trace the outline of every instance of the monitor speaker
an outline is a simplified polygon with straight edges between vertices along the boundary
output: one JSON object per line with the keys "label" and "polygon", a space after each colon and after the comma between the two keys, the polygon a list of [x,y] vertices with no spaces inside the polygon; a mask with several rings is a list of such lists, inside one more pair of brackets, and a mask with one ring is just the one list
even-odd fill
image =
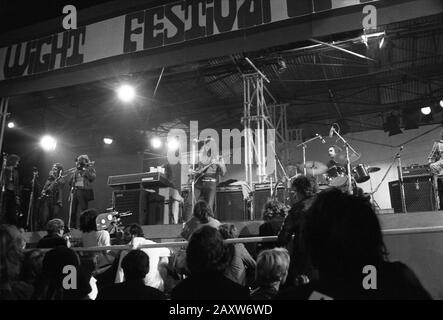
{"label": "monitor speaker", "polygon": [[220,221],[241,221],[248,220],[247,215],[246,204],[243,198],[243,194],[241,190],[236,190],[234,191],[230,190],[228,191],[217,191],[216,198],[216,204],[215,217]]}
{"label": "monitor speaker", "polygon": [[[417,178],[404,178],[404,188],[406,208],[407,212],[412,212],[431,211],[436,210],[434,194],[432,183],[432,179],[428,177],[421,177]],[[400,184],[398,180],[389,182],[389,187],[392,209],[393,207],[395,213],[403,212],[402,208],[400,188]]]}

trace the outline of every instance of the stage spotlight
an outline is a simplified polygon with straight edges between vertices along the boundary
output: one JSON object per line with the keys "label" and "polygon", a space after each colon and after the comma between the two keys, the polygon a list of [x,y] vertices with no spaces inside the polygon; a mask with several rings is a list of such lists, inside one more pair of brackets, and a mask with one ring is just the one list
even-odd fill
{"label": "stage spotlight", "polygon": [[155,137],[151,139],[151,146],[155,149],[157,149],[161,147],[162,146],[162,142],[160,138],[156,137]]}
{"label": "stage spotlight", "polygon": [[51,151],[55,150],[57,143],[57,142],[52,136],[46,135],[41,138],[40,143],[41,147],[46,151]]}
{"label": "stage spotlight", "polygon": [[389,132],[389,136],[391,136],[403,133],[401,129],[400,128],[400,121],[399,117],[393,114],[391,114],[391,115],[387,117],[385,123],[383,124],[383,128],[385,132]]}
{"label": "stage spotlight", "polygon": [[424,115],[429,115],[431,112],[431,108],[429,107],[422,107],[421,109],[421,113]]}
{"label": "stage spotlight", "polygon": [[439,103],[441,108],[443,108],[443,99],[441,99]]}
{"label": "stage spotlight", "polygon": [[404,110],[402,116],[404,129],[406,130],[417,129],[419,128],[418,122],[420,121],[420,112],[416,109],[411,109],[409,110]]}
{"label": "stage spotlight", "polygon": [[14,128],[15,127],[15,123],[11,121],[10,122],[9,121],[7,125],[8,127],[9,128]]}
{"label": "stage spotlight", "polygon": [[286,62],[283,58],[279,58],[277,62],[277,65],[278,73],[282,73],[286,71],[287,70],[287,66]]}
{"label": "stage spotlight", "polygon": [[121,100],[124,102],[128,102],[132,101],[135,97],[135,90],[133,86],[126,84],[122,85],[117,89],[117,94],[120,100]]}
{"label": "stage spotlight", "polygon": [[179,147],[179,143],[177,139],[175,138],[171,138],[169,139],[168,140],[168,149],[172,151],[177,150]]}
{"label": "stage spotlight", "polygon": [[107,145],[109,145],[113,143],[113,139],[109,137],[105,137],[104,139],[103,137],[103,142]]}

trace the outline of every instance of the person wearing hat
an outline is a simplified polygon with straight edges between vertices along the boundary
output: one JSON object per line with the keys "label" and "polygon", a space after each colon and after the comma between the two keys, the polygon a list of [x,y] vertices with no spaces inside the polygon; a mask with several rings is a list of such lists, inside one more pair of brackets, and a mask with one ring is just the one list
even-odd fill
{"label": "person wearing hat", "polygon": [[78,211],[82,212],[88,208],[88,202],[94,200],[94,195],[93,191],[92,184],[96,177],[96,172],[93,166],[93,162],[90,161],[88,155],[80,155],[76,160],[76,168],[70,180],[69,184],[72,190],[71,195],[71,206],[70,227],[78,228],[79,224],[79,216]]}
{"label": "person wearing hat", "polygon": [[64,180],[63,173],[63,168],[62,164],[58,163],[54,163],[49,173],[49,175],[44,185],[42,190],[40,199],[41,201],[40,227],[45,227],[48,221],[58,217],[62,206]]}

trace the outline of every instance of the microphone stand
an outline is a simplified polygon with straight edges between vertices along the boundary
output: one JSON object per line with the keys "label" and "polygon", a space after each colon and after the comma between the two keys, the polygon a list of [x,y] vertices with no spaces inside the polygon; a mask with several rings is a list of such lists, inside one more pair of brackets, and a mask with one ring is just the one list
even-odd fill
{"label": "microphone stand", "polygon": [[[375,202],[374,197],[374,195],[378,190],[385,180],[392,167],[397,160],[398,159],[400,158],[400,153],[402,152],[403,148],[403,146],[402,146],[399,151],[394,157],[392,162],[389,166],[387,170],[379,183],[376,187],[374,191],[371,192],[371,196],[372,196],[374,202]],[[403,192],[402,194],[401,192],[402,202],[402,209],[405,210],[406,210],[406,206],[403,200],[404,198],[404,190],[403,188]],[[401,186],[400,189],[402,189]]]}
{"label": "microphone stand", "polygon": [[396,155],[396,159],[398,159],[398,167],[397,167],[399,179],[400,189],[401,199],[402,209],[404,213],[407,213],[406,203],[405,200],[405,196],[404,183],[402,171],[401,157],[400,154],[403,148],[402,146],[400,150]]}
{"label": "microphone stand", "polygon": [[298,147],[302,146],[303,154],[303,170],[305,176],[307,174],[306,161],[306,150],[307,144],[315,140],[323,138],[321,136],[317,134],[316,136],[312,138],[297,145],[296,147]]}
{"label": "microphone stand", "polygon": [[195,204],[195,176],[196,156],[196,144],[198,144],[198,141],[193,141],[192,148],[192,167],[191,186],[191,214],[193,214],[193,212]]}
{"label": "microphone stand", "polygon": [[[286,205],[287,197],[287,191],[290,187],[290,183],[291,179],[287,174],[287,173],[282,164],[281,160],[278,155],[273,144],[271,144],[275,157],[276,160],[281,169],[283,174],[283,178],[281,180],[285,179],[286,181],[285,190],[284,201]],[[275,200],[277,196],[278,185],[280,181],[276,179],[276,182],[275,187],[273,191],[271,190],[271,198]],[[271,188],[272,190],[272,179],[271,181]],[[277,173],[277,168],[276,171]]]}
{"label": "microphone stand", "polygon": [[339,134],[333,126],[331,129],[333,134],[335,133],[343,143],[345,145],[346,153],[347,166],[348,182],[348,190],[351,195],[352,193],[352,183],[351,168],[350,161],[349,150],[350,150],[355,154],[359,155],[345,139]]}
{"label": "microphone stand", "polygon": [[34,221],[33,222],[34,203],[34,199],[35,185],[35,181],[38,176],[38,171],[36,170],[34,171],[33,172],[33,176],[31,185],[31,191],[28,209],[28,213],[27,217],[26,226],[30,231],[33,231],[34,227],[33,229]]}
{"label": "microphone stand", "polygon": [[71,182],[72,183],[71,185],[69,199],[68,198],[69,205],[68,224],[67,224],[70,229],[71,227],[71,220],[73,207],[75,182],[76,182],[76,173],[77,167],[74,167],[67,170],[67,171],[69,173],[62,177],[66,177],[68,174],[72,173],[73,175]]}
{"label": "microphone stand", "polygon": [[[0,193],[1,191],[0,200],[0,214],[5,214],[5,212],[3,212],[4,207],[3,206],[5,189],[6,184],[5,179],[5,173],[7,161],[7,157],[6,153],[3,153],[3,158],[1,171],[0,176],[0,180],[1,188]],[[2,220],[1,217],[0,215],[0,220]]]}

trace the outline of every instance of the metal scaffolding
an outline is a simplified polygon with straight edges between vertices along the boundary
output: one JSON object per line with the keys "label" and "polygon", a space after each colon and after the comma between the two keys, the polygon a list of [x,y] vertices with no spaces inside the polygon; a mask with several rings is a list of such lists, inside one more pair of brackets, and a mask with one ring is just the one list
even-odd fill
{"label": "metal scaffolding", "polygon": [[[287,162],[289,155],[286,146],[290,140],[287,122],[287,104],[276,104],[276,101],[264,84],[265,77],[260,73],[256,73],[243,75],[244,95],[244,114],[242,121],[244,126],[245,138],[244,158],[245,160],[245,180],[251,187],[253,183],[253,166],[255,157],[257,165],[257,173],[258,183],[268,182],[268,175],[266,171],[266,129],[275,129],[275,133],[276,143],[282,145],[284,152],[283,157]],[[273,104],[267,105],[265,97],[265,93],[273,100]],[[272,152],[277,152],[274,144]]]}
{"label": "metal scaffolding", "polygon": [[257,174],[258,182],[265,182],[267,178],[265,168],[266,161],[265,138],[265,124],[266,120],[265,109],[266,102],[264,96],[264,89],[263,78],[257,73],[252,74],[247,74],[243,76],[244,92],[244,115],[242,119],[244,127],[245,143],[244,153],[245,165],[245,179],[249,186],[252,186],[253,182],[253,173],[254,155],[257,165]]}

